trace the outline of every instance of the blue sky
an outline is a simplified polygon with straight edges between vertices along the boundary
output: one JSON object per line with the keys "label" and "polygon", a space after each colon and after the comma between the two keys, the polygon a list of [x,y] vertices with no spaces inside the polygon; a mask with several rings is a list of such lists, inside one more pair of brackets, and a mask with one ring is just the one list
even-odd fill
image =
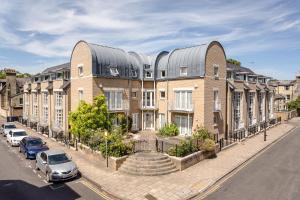
{"label": "blue sky", "polygon": [[183,1],[169,0],[124,0],[120,1],[84,0],[76,1],[50,0],[1,0],[0,7],[0,68],[13,67],[22,72],[36,73],[47,67],[69,61],[72,48],[78,40],[85,40],[89,42],[107,45],[148,54],[155,54],[162,50],[170,50],[175,48],[205,43],[210,40],[218,40],[223,44],[228,58],[234,58],[240,60],[244,66],[252,68],[255,72],[281,79],[293,79],[300,70],[300,2],[285,0],[244,1],[210,0],[187,0]]}

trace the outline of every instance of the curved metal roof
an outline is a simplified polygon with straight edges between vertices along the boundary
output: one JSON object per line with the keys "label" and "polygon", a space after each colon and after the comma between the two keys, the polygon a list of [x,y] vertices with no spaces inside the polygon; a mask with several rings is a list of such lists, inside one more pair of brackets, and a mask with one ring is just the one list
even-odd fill
{"label": "curved metal roof", "polygon": [[[161,69],[166,69],[167,73],[167,78],[171,79],[180,77],[180,68],[183,67],[187,67],[187,77],[204,76],[205,74],[205,64],[207,51],[209,47],[213,44],[217,44],[223,49],[223,48],[221,44],[217,41],[213,41],[208,43],[200,45],[190,47],[174,49],[173,51],[168,54],[164,54],[158,61],[156,65],[158,70]],[[224,54],[225,54],[224,50],[223,50]]]}

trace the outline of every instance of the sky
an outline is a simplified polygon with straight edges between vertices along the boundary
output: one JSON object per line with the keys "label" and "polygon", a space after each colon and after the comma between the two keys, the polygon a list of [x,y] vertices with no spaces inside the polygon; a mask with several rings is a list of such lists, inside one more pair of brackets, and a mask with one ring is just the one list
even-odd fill
{"label": "sky", "polygon": [[243,66],[251,68],[257,73],[273,77],[277,79],[294,79],[296,74],[300,71],[300,1],[294,0],[250,0],[187,0],[183,1],[177,0],[116,0],[112,1],[104,0],[0,0],[0,68],[12,67],[22,72],[37,73],[48,67],[63,63],[69,62],[71,53],[74,46],[80,39],[88,42],[122,48],[127,51],[134,51],[153,55],[159,53],[160,51],[206,43],[212,40],[220,41],[225,49],[227,58],[233,58],[241,61]]}

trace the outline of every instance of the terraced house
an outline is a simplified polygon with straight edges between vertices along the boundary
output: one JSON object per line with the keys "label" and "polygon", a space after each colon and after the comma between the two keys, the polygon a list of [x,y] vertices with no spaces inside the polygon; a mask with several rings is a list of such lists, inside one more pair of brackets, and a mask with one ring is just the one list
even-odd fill
{"label": "terraced house", "polygon": [[[127,52],[121,49],[79,41],[74,47],[70,59],[70,64],[66,64],[49,68],[36,76],[24,86],[24,100],[25,104],[23,116],[24,122],[38,130],[48,132],[52,136],[62,133],[68,134],[67,116],[69,111],[76,110],[81,99],[91,104],[95,96],[101,94],[105,95],[109,113],[122,113],[132,118],[132,131],[157,131],[167,123],[174,123],[178,126],[181,136],[191,136],[196,126],[203,126],[218,137],[228,139],[237,131],[243,131],[245,137],[254,127],[257,132],[265,122],[274,118],[273,110],[274,88],[267,82],[270,78],[256,74],[248,68],[233,65],[226,63],[226,55],[221,43],[214,41],[200,45],[175,49],[169,52],[163,51],[156,55],[150,56],[135,52]],[[114,120],[114,124],[118,124],[118,120]]]}
{"label": "terraced house", "polygon": [[228,83],[227,91],[227,113],[228,137],[231,137],[233,133],[238,131],[243,133],[243,137],[258,131],[266,126],[265,121],[269,122],[275,119],[274,110],[274,102],[275,90],[274,86],[267,83],[272,79],[268,77],[254,73],[251,69],[244,67],[235,65],[228,63],[227,68],[227,85]]}
{"label": "terraced house", "polygon": [[51,67],[46,69],[41,73],[34,76],[24,85],[24,96],[23,123],[35,129],[40,132],[47,134],[51,137],[57,137],[58,134],[62,135],[68,133],[68,114],[70,110],[70,67],[69,63]]}
{"label": "terraced house", "polygon": [[221,44],[215,41],[206,44],[190,47],[176,49],[170,52],[163,51],[156,56],[148,56],[134,52],[126,52],[120,49],[93,44],[88,43],[84,41],[79,41],[74,47],[71,58],[71,94],[73,98],[71,104],[71,109],[75,110],[79,104],[79,100],[84,100],[90,103],[96,95],[103,94],[107,97],[107,103],[110,112],[125,113],[133,118],[133,131],[146,130],[156,130],[168,123],[176,123],[179,128],[181,135],[191,135],[193,130],[198,124],[207,127],[210,131],[224,136],[225,131],[226,89],[226,58],[224,50]]}

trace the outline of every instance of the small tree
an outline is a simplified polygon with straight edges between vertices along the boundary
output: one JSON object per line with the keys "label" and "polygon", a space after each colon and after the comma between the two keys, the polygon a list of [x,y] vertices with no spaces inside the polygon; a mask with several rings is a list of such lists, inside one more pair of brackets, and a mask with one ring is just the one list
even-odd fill
{"label": "small tree", "polygon": [[81,138],[86,143],[92,134],[91,132],[94,130],[103,129],[110,130],[112,124],[107,110],[107,106],[105,103],[105,97],[104,95],[100,95],[95,97],[93,103],[89,104],[83,101],[81,101],[76,111],[70,113],[69,116],[70,130],[73,135],[78,138]]}
{"label": "small tree", "polygon": [[241,62],[237,60],[229,58],[228,60],[227,58],[227,62],[231,64],[238,65],[236,66],[241,66]]}
{"label": "small tree", "polygon": [[193,134],[193,138],[196,139],[203,141],[206,139],[211,139],[212,137],[210,133],[205,127],[201,126],[197,126]]}
{"label": "small tree", "polygon": [[300,109],[300,95],[297,99],[288,103],[288,109],[289,111],[293,110],[297,110]]}

